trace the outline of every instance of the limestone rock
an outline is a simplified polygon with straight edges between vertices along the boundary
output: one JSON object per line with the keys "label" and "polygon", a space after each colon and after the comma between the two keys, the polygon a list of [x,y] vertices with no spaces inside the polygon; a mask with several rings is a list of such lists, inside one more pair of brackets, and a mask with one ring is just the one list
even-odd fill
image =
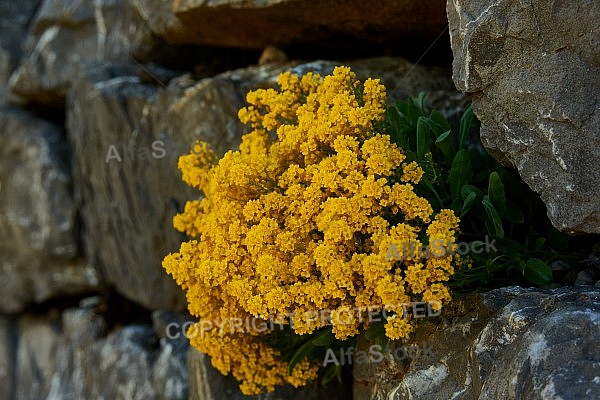
{"label": "limestone rock", "polygon": [[282,64],[290,60],[284,51],[274,46],[267,46],[262,52],[260,58],[259,56],[258,65],[273,64]]}
{"label": "limestone rock", "polygon": [[445,318],[439,326],[422,329],[414,341],[426,341],[432,348],[433,356],[419,358],[412,362],[387,362],[355,365],[354,399],[359,399],[502,399],[571,399],[596,398],[600,390],[600,345],[597,340],[600,330],[600,290],[596,288],[579,288],[567,287],[550,290],[511,287],[490,291],[473,300],[459,300],[454,306],[455,313]]}
{"label": "limestone rock", "polygon": [[14,398],[15,381],[16,369],[15,371],[16,361],[17,337],[15,324],[13,319],[1,316],[0,317],[0,381],[3,385],[0,385],[0,398],[5,399],[10,399]]}
{"label": "limestone rock", "polygon": [[60,319],[23,316],[18,320],[18,345],[16,349],[15,396],[7,396],[2,399],[34,400],[43,398],[54,399],[126,399],[179,400],[188,399],[186,360],[187,345],[178,344],[166,338],[159,339],[151,327],[144,325],[130,325],[119,328],[107,334],[105,321],[91,309],[75,308],[64,311]]}
{"label": "limestone rock", "polygon": [[[127,298],[152,310],[160,308],[183,309],[185,303],[182,292],[162,268],[161,261],[167,253],[178,250],[180,242],[186,239],[172,227],[172,217],[183,209],[185,202],[198,197],[200,193],[184,185],[176,167],[178,156],[189,152],[195,140],[207,140],[219,154],[236,147],[245,128],[237,120],[238,109],[243,106],[246,93],[250,90],[275,84],[277,75],[287,67],[271,65],[236,70],[198,81],[186,75],[173,79],[173,74],[159,69],[148,70],[158,81],[149,82],[142,80],[140,68],[91,63],[80,70],[68,97],[67,127],[73,150],[76,194],[83,219],[83,241],[86,253],[107,279]],[[372,75],[380,76],[390,89],[396,87],[395,96],[408,96],[422,90],[431,90],[440,98],[451,89],[451,79],[441,70],[428,70],[400,59],[382,58],[354,62],[350,64],[363,79]],[[297,67],[298,74],[309,69],[329,73],[336,63],[319,61]]]}
{"label": "limestone rock", "polygon": [[[171,136],[154,124],[155,117],[164,117],[166,110],[153,107],[159,87],[142,81],[135,68],[106,67],[101,64],[93,64],[78,75],[67,99],[67,131],[73,150],[73,167],[77,201],[81,207],[83,223],[82,240],[88,260],[102,271],[108,282],[127,298],[149,309],[183,309],[185,304],[183,293],[160,265],[167,252],[176,250],[182,237],[172,226],[172,217],[178,210],[184,199],[193,197],[181,180],[176,168],[177,156],[173,143],[183,144],[180,131]],[[135,146],[130,153],[122,147]],[[117,158],[107,158],[110,154],[119,154]],[[164,144],[155,144],[156,151],[152,146],[157,140]]]}
{"label": "limestone rock", "polygon": [[522,178],[532,189],[540,194],[548,209],[548,216],[557,229],[570,233],[600,233],[600,143],[598,133],[600,122],[600,34],[597,23],[600,18],[600,2],[593,0],[553,1],[534,0],[526,3],[514,0],[490,0],[478,2],[459,0],[448,0],[447,7],[454,56],[453,77],[458,88],[464,92],[472,94],[474,112],[481,121],[481,138],[487,149],[503,163],[517,168]]}
{"label": "limestone rock", "polygon": [[155,33],[172,43],[196,44],[261,49],[269,45],[283,46],[293,43],[314,43],[324,39],[337,40],[345,46],[348,42],[387,41],[401,37],[410,37],[430,43],[447,25],[443,0],[420,2],[407,0],[378,2],[376,7],[369,3],[354,0],[344,2],[342,7],[338,1],[264,0],[241,1],[237,0],[161,0],[157,2],[152,0],[134,0],[134,4],[149,23]]}
{"label": "limestone rock", "polygon": [[80,258],[77,238],[78,228],[76,217],[77,210],[72,195],[72,184],[68,162],[69,150],[63,131],[54,125],[16,108],[0,108],[0,194],[0,281],[2,292],[0,299],[0,312],[11,313],[19,312],[30,303],[41,302],[53,297],[69,294],[79,294],[100,288],[101,276]]}
{"label": "limestone rock", "polygon": [[24,101],[31,103],[61,104],[74,74],[76,65],[83,60],[108,60],[116,62],[148,62],[156,56],[155,52],[160,48],[160,43],[152,34],[146,23],[139,15],[134,7],[126,0],[79,1],[75,0],[44,0],[27,39],[27,54],[11,78],[10,85],[12,92],[22,97]]}
{"label": "limestone rock", "polygon": [[48,319],[40,319],[29,316],[21,318],[18,324],[18,345],[16,367],[16,399],[37,399],[44,398],[49,393],[52,383],[52,378],[55,368],[55,358],[59,349],[60,334],[59,321]]}
{"label": "limestone rock", "polygon": [[4,103],[8,100],[7,85],[10,76],[17,64],[21,55],[22,49],[23,39],[26,35],[29,25],[41,0],[25,0],[18,2],[13,2],[5,1],[0,3],[0,104]]}
{"label": "limestone rock", "polygon": [[132,5],[136,8],[140,15],[148,24],[155,34],[168,40],[170,39],[170,32],[175,31],[179,32],[182,29],[179,21],[176,17],[173,11],[173,0],[130,0]]}

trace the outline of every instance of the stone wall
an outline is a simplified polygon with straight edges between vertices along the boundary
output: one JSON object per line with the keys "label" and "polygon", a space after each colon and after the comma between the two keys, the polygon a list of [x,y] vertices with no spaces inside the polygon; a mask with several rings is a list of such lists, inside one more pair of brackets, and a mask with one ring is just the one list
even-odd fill
{"label": "stone wall", "polygon": [[[277,74],[284,70],[330,72],[334,65],[349,64],[361,78],[379,76],[389,89],[390,98],[403,98],[428,90],[432,104],[453,119],[467,102],[451,81],[450,46],[444,2],[382,1],[375,7],[367,2],[279,0],[271,1],[26,0],[0,3],[0,340],[0,399],[243,399],[233,379],[219,375],[204,355],[190,348],[183,334],[174,339],[168,324],[182,325],[187,321],[185,295],[161,267],[162,258],[186,239],[172,227],[172,218],[188,200],[201,195],[183,184],[175,163],[198,140],[206,140],[221,154],[237,146],[244,129],[236,117],[248,90],[275,85]],[[454,1],[447,4],[455,62],[453,79],[460,90],[474,94],[475,110],[483,122],[482,137],[498,157],[518,168],[532,188],[540,192],[557,227],[572,232],[598,232],[598,199],[592,160],[598,159],[592,125],[597,119],[597,30],[591,21],[570,32],[564,53],[580,78],[578,95],[565,95],[550,108],[552,88],[528,98],[539,100],[539,115],[551,114],[549,125],[561,122],[554,115],[561,110],[569,121],[546,132],[530,131],[521,116],[485,102],[513,92],[503,89],[516,69],[490,67],[476,37],[484,37],[491,32],[468,33],[477,25],[466,23],[476,13]],[[533,320],[518,333],[528,335],[514,351],[510,373],[490,368],[493,379],[480,375],[473,386],[447,378],[421,396],[440,399],[454,390],[470,393],[463,398],[519,397],[516,386],[508,394],[494,385],[519,375],[525,362],[516,355],[525,346],[535,346],[543,321]],[[392,367],[376,377],[356,371],[355,398],[407,397],[406,385],[423,378],[424,365],[412,368],[403,382]],[[262,399],[350,399],[353,386],[348,383],[323,389],[318,384],[297,391],[285,388]],[[590,330],[581,336],[582,344],[596,333],[598,312],[596,292],[581,291],[592,303],[569,302],[561,312],[589,310],[571,323]],[[499,337],[502,331],[500,317],[492,317],[488,331],[475,329],[461,340],[466,348]],[[458,357],[454,368],[479,368],[495,356],[487,346],[475,364],[466,364],[459,350],[447,343],[445,351]],[[590,352],[564,360],[587,368],[585,380],[597,371],[585,363],[597,361],[598,349],[590,343]],[[523,387],[549,387],[548,379],[562,382],[556,365],[551,375],[522,380]],[[508,2],[481,14],[492,25],[515,6]],[[509,297],[549,296],[515,289],[495,295],[503,298],[497,310],[506,309]],[[593,145],[564,146],[566,136],[583,132]],[[568,167],[562,173],[551,164],[542,169],[540,160],[552,154],[554,162],[562,158]],[[524,145],[519,144],[496,129],[507,125]],[[559,45],[541,38],[539,54]],[[540,137],[548,139],[538,150],[524,146]],[[498,44],[498,61],[514,54]],[[594,2],[581,4],[593,16],[598,11]],[[586,154],[581,163],[568,155]],[[461,62],[461,51],[474,56]],[[523,156],[532,153],[530,165]],[[541,80],[531,87],[544,87]]]}

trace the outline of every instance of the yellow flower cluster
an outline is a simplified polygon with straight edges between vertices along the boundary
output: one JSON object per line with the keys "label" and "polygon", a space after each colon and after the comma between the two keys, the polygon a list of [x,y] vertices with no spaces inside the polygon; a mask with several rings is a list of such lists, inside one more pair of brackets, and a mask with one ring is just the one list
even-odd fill
{"label": "yellow flower cluster", "polygon": [[[394,259],[386,257],[391,245],[401,248],[402,243],[414,243],[415,249],[438,238],[453,245],[459,221],[449,209],[435,213],[428,201],[413,191],[424,173],[415,162],[405,163],[405,154],[385,135],[377,132],[376,124],[384,118],[385,88],[376,78],[360,83],[348,67],[336,67],[332,74],[324,77],[311,73],[299,77],[290,73],[280,74],[278,81],[281,90],[260,89],[247,94],[248,106],[239,111],[239,120],[252,126],[252,131],[243,136],[239,151],[229,151],[219,160],[205,147],[202,153],[182,156],[178,162],[185,182],[200,189],[205,196],[202,200],[188,202],[183,213],[174,218],[174,227],[197,239],[182,244],[179,253],[167,255],[163,263],[164,267],[186,291],[190,312],[202,321],[255,317],[264,319],[293,314],[292,329],[299,334],[311,333],[325,325],[331,325],[336,338],[343,340],[358,333],[369,322],[353,318],[333,318],[344,310],[420,301],[445,303],[451,299],[445,283],[453,272],[453,251],[441,257]],[[315,377],[318,364],[298,363],[290,376],[278,352],[259,340],[270,332],[232,332],[219,329],[191,339],[193,345],[211,356],[213,365],[225,374],[231,372],[240,382],[244,394],[255,394],[286,382],[300,386]],[[392,314],[384,327],[390,339],[406,338],[414,328],[414,321]],[[325,321],[303,316],[330,309],[332,318]]]}

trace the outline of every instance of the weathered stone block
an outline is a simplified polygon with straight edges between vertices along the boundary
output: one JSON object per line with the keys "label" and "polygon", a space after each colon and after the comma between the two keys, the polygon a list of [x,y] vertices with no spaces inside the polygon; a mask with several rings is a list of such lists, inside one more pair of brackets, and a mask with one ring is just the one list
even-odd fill
{"label": "weathered stone block", "polygon": [[598,129],[600,122],[600,34],[597,22],[600,18],[600,3],[594,0],[556,1],[535,0],[528,2],[512,0],[491,0],[480,2],[448,0],[447,7],[454,61],[453,66],[455,83],[461,91],[472,94],[474,112],[481,121],[481,138],[484,145],[495,157],[505,164],[516,167],[524,181],[535,191],[540,194],[548,209],[548,216],[556,228],[567,233],[600,233],[600,140]]}

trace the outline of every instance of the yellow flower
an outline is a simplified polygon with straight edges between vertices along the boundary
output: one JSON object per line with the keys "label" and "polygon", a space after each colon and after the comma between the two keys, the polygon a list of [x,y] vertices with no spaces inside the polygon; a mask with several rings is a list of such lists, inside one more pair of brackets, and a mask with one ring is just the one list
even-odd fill
{"label": "yellow flower", "polygon": [[414,331],[414,326],[409,323],[407,319],[403,318],[401,314],[395,314],[388,317],[387,321],[385,325],[386,336],[392,340],[396,340],[400,339],[407,338],[410,333]]}
{"label": "yellow flower", "polygon": [[403,170],[402,181],[407,182],[411,182],[417,184],[419,183],[424,173],[421,167],[419,167],[417,163],[414,161],[403,165]]}
{"label": "yellow flower", "polygon": [[[287,72],[278,77],[279,89],[259,89],[247,94],[248,105],[239,111],[238,118],[252,129],[243,137],[239,150],[230,150],[219,161],[205,143],[196,144],[195,154],[183,155],[178,162],[185,183],[201,190],[204,198],[187,202],[182,213],[174,217],[174,227],[192,237],[177,252],[164,257],[163,266],[186,292],[190,313],[198,318],[197,330],[210,321],[235,321],[253,318],[277,320],[298,335],[310,334],[327,325],[338,340],[344,340],[366,329],[369,323],[354,312],[357,307],[373,307],[417,301],[436,301],[443,305],[451,299],[446,283],[460,259],[449,252],[438,257],[419,254],[420,244],[441,240],[453,251],[459,220],[449,209],[434,213],[428,200],[417,195],[414,186],[422,179],[423,171],[415,162],[405,163],[405,154],[388,136],[375,131],[385,112],[385,88],[376,78],[360,82],[348,67],[336,67],[332,74],[324,77],[310,73],[300,77]],[[287,383],[300,386],[315,378],[320,362],[306,359],[296,365],[291,375],[287,375],[287,363],[278,350],[265,344],[270,331],[248,331],[222,324],[220,329],[214,329],[192,338],[191,344],[211,357],[213,365],[223,373],[234,375],[245,394],[257,394]],[[397,314],[389,316],[384,329],[390,339],[406,338],[414,329],[414,322]],[[331,312],[329,320],[318,317],[325,311]],[[403,244],[415,248],[404,255]]]}

